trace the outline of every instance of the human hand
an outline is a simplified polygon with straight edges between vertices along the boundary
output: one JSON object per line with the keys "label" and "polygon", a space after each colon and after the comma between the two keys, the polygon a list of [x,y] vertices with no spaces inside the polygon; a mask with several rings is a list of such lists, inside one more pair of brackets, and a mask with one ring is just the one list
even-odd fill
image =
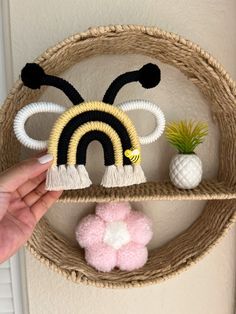
{"label": "human hand", "polygon": [[0,176],[0,263],[2,263],[15,253],[28,239],[31,235],[38,221],[61,195],[62,191],[46,191],[45,188],[46,170],[50,167],[53,157],[48,154],[38,158],[33,158],[24,161],[3,172]]}

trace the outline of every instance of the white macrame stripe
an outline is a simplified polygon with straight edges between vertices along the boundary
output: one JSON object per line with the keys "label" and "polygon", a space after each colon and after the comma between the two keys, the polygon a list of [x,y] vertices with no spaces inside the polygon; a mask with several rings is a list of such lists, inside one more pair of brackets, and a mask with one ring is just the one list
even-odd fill
{"label": "white macrame stripe", "polygon": [[156,122],[156,127],[154,131],[146,136],[140,136],[139,139],[141,144],[149,144],[155,142],[162,134],[165,128],[165,117],[163,113],[160,108],[156,105],[148,101],[144,100],[130,100],[132,101],[125,102],[118,105],[117,106],[122,110],[126,112],[126,111],[139,110],[143,110],[147,111],[151,113],[155,116]]}
{"label": "white macrame stripe", "polygon": [[54,103],[48,102],[34,102],[36,103],[31,103],[28,105],[22,108],[17,114],[14,120],[13,128],[16,136],[20,143],[27,147],[31,149],[40,150],[47,148],[47,141],[37,140],[30,137],[28,135],[25,130],[25,124],[28,119],[33,115],[39,113],[49,112],[56,113],[63,113],[66,109],[66,108],[60,105]]}

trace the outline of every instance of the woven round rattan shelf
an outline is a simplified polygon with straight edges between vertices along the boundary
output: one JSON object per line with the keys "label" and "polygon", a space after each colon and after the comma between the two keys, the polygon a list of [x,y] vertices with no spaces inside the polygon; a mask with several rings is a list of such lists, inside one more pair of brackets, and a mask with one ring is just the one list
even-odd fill
{"label": "woven round rattan shelf", "polygon": [[[161,183],[150,182],[126,189],[118,188],[109,189],[93,186],[82,191],[68,191],[64,193],[60,201],[67,202],[125,200],[157,200],[200,199],[209,200],[201,215],[188,229],[165,245],[150,251],[148,262],[144,267],[136,271],[124,272],[116,270],[109,273],[101,273],[86,264],[82,250],[72,244],[50,226],[47,220],[42,218],[27,245],[31,253],[49,267],[76,282],[81,282],[102,287],[124,287],[141,286],[157,282],[178,273],[189,266],[203,256],[217,241],[224,234],[236,217],[236,107],[236,85],[220,64],[210,55],[195,44],[177,35],[163,31],[155,27],[149,27],[129,25],[117,25],[104,27],[92,28],[86,32],[77,34],[49,49],[36,60],[48,73],[58,75],[81,60],[92,56],[104,54],[139,54],[151,57],[176,67],[183,73],[197,86],[207,99],[212,112],[217,122],[221,134],[218,178],[216,182],[203,182],[197,189],[190,191],[180,191],[167,182]],[[36,92],[22,86],[22,81],[18,81],[10,92],[1,110],[0,159],[1,171],[18,162],[20,154],[20,145],[13,134],[12,125],[16,112],[28,103],[35,101],[40,97],[42,90]]]}

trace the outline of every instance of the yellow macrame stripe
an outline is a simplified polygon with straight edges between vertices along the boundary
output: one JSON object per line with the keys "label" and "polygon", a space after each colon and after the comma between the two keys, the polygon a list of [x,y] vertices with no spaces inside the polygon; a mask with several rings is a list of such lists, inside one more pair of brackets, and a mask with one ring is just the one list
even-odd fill
{"label": "yellow macrame stripe", "polygon": [[[69,145],[68,153],[67,164],[71,165],[75,165],[76,163],[76,157],[77,147],[79,142],[83,136],[84,135],[90,131],[99,131],[103,132],[108,135],[112,142],[114,151],[115,165],[120,166],[118,165],[123,165],[123,151],[121,141],[117,133],[109,125],[103,122],[99,122],[91,121],[93,122],[88,122],[84,124],[76,130],[70,140]],[[110,152],[106,152],[104,153],[108,153]]]}
{"label": "yellow macrame stripe", "polygon": [[88,111],[97,110],[111,114],[115,117],[120,120],[127,130],[128,134],[129,134],[132,146],[133,147],[140,150],[140,145],[138,136],[134,126],[132,122],[128,116],[123,111],[116,107],[111,105],[106,104],[102,102],[87,102],[70,108],[60,116],[56,122],[53,127],[49,138],[48,147],[48,152],[54,156],[53,166],[57,164],[57,152],[58,144],[61,133],[63,129],[72,118],[84,112]]}

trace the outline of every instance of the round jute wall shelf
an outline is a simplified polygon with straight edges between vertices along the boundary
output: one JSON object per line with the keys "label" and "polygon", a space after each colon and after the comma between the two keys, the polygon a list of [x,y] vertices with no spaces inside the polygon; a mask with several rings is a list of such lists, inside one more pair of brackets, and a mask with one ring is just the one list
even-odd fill
{"label": "round jute wall shelf", "polygon": [[[27,245],[32,254],[50,268],[74,281],[104,287],[130,287],[156,283],[182,271],[203,256],[216,243],[229,227],[236,217],[236,84],[218,62],[210,55],[197,45],[177,35],[158,29],[160,28],[129,25],[117,25],[104,27],[92,28],[85,32],[70,37],[44,52],[35,62],[39,63],[47,73],[55,75],[62,73],[78,62],[92,56],[106,54],[137,54],[152,57],[177,68],[195,84],[207,99],[211,110],[218,124],[220,132],[220,149],[218,177],[216,181],[204,181],[198,188],[188,191],[180,190],[174,187],[168,182],[151,182],[126,188],[104,188],[100,186],[93,186],[87,189],[76,191],[66,191],[59,201],[66,202],[81,202],[123,200],[137,201],[142,200],[209,200],[199,218],[186,230],[163,246],[150,251],[147,264],[141,269],[130,272],[125,272],[116,270],[109,273],[100,273],[85,263],[83,250],[72,244],[50,226],[46,218],[41,219]],[[37,101],[44,90],[35,91],[25,88],[20,80],[14,85],[1,109],[0,122],[0,159],[1,171],[18,162],[20,155],[20,145],[14,135],[12,126],[14,117],[19,109],[31,102]]]}

